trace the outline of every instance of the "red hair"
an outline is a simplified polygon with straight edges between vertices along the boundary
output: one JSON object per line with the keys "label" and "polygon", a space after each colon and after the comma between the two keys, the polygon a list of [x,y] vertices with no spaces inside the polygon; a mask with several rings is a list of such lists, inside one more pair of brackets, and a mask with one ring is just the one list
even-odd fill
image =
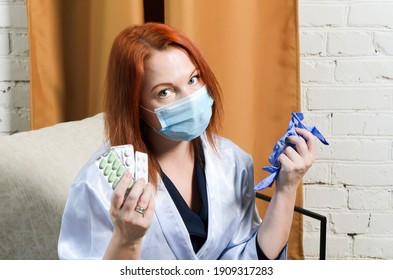
{"label": "red hair", "polygon": [[[133,25],[123,30],[114,40],[109,58],[106,81],[104,106],[105,116],[105,126],[106,136],[112,146],[128,144],[132,144],[135,149],[149,154],[149,182],[157,183],[156,177],[159,166],[157,161],[143,132],[144,123],[140,121],[139,107],[145,74],[145,62],[151,56],[153,51],[162,51],[172,47],[180,48],[186,51],[191,60],[199,70],[201,78],[205,84],[210,95],[214,100],[212,117],[206,131],[209,142],[214,146],[214,135],[219,133],[221,126],[222,106],[220,86],[206,60],[191,40],[177,30],[167,25],[158,23],[147,23],[140,25]],[[199,137],[193,141],[196,148],[200,147],[201,142]]]}

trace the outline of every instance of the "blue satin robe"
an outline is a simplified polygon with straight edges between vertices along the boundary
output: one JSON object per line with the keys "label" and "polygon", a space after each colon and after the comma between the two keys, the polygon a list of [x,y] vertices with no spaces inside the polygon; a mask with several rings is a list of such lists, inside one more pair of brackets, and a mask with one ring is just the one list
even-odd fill
{"label": "blue satin robe", "polygon": [[[208,220],[208,236],[206,242],[196,254],[193,249],[188,232],[178,211],[161,180],[155,198],[155,213],[151,226],[144,237],[141,259],[165,260],[176,259],[190,260],[195,259],[207,260],[226,259],[257,259],[256,242],[256,234],[261,221],[255,205],[255,199],[253,169],[253,162],[251,157],[232,142],[224,138],[217,138],[218,154],[209,144],[205,136],[202,136],[203,147],[206,165],[205,171],[209,213]],[[63,215],[58,245],[59,259],[101,259],[112,236],[113,226],[109,212],[112,190],[94,164],[95,159],[109,147],[103,146],[82,169],[71,187]],[[285,250],[280,258],[286,258]]]}

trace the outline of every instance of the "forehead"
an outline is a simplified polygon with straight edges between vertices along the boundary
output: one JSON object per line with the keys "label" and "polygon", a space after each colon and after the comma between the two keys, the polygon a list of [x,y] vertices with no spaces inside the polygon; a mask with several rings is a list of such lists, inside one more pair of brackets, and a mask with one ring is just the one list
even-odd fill
{"label": "forehead", "polygon": [[154,51],[151,56],[147,59],[145,63],[145,67],[146,81],[149,82],[149,81],[153,82],[158,79],[160,82],[166,78],[174,78],[183,75],[189,76],[195,67],[193,63],[186,52],[179,48],[171,47],[162,51]]}

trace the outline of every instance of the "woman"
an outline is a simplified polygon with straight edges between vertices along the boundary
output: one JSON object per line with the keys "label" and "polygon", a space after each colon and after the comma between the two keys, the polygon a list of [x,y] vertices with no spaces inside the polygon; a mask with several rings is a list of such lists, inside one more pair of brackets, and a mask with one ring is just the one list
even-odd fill
{"label": "woman", "polygon": [[[297,188],[303,176],[313,162],[315,154],[315,138],[308,130],[296,129],[304,137],[291,136],[286,140],[297,149],[288,146],[280,156],[281,170],[278,177],[274,194],[262,223],[256,209],[252,158],[229,140],[219,136],[222,108],[220,88],[207,62],[191,41],[180,32],[164,24],[148,23],[143,25],[128,27],[117,36],[113,44],[108,65],[105,107],[105,122],[108,142],[83,168],[72,186],[63,216],[58,249],[60,259],[89,259],[94,258],[117,259],[285,259]],[[127,187],[132,178],[131,174],[124,176],[113,192],[93,162],[110,147],[131,143],[137,151],[146,152],[149,156],[149,183],[138,179],[124,199]]]}

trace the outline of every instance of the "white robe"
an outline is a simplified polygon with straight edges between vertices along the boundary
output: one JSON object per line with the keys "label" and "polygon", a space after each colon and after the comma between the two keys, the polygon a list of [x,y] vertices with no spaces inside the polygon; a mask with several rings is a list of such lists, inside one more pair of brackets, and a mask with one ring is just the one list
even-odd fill
{"label": "white robe", "polygon": [[[141,259],[198,259],[205,260],[228,259],[257,259],[256,244],[256,233],[261,220],[256,209],[252,158],[232,142],[224,138],[217,138],[218,155],[212,148],[204,135],[202,139],[206,166],[205,168],[208,205],[208,227],[207,240],[196,254],[193,249],[188,231],[174,203],[164,185],[160,182],[155,198],[155,214],[151,225],[143,239]],[[112,236],[113,226],[109,212],[112,190],[94,163],[95,159],[109,147],[103,147],[97,151],[81,170],[71,187],[63,215],[58,245],[59,259],[101,259]],[[285,257],[286,251],[281,255]]]}

